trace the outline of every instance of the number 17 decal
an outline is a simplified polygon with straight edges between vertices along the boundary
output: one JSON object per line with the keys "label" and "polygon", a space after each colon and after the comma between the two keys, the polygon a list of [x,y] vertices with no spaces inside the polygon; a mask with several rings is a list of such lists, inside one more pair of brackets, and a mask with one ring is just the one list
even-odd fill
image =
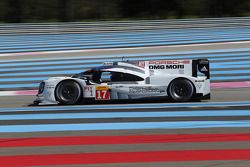
{"label": "number 17 decal", "polygon": [[108,86],[96,86],[96,94],[95,99],[98,100],[109,100],[110,99],[110,95],[109,91]]}

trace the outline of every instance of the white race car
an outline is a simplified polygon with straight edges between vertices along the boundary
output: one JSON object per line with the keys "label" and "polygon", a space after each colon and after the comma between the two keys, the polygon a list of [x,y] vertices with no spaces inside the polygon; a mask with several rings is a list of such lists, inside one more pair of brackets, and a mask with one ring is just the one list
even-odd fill
{"label": "white race car", "polygon": [[190,101],[194,99],[202,100],[210,99],[210,85],[209,62],[207,59],[197,59],[193,60],[161,60],[145,61],[131,62],[127,61],[117,62],[105,62],[103,65],[69,77],[52,77],[40,83],[38,94],[34,104],[61,104],[70,105],[79,103],[85,101],[109,100],[132,99],[157,98],[162,97],[178,102],[183,102]]}

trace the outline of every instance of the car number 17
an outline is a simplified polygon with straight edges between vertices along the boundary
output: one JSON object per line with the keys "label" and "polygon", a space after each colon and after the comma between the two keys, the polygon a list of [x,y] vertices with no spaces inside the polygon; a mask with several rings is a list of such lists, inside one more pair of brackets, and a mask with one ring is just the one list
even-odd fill
{"label": "car number 17", "polygon": [[96,89],[96,95],[95,99],[98,100],[109,100],[110,99],[110,95],[109,90],[107,86],[97,86]]}

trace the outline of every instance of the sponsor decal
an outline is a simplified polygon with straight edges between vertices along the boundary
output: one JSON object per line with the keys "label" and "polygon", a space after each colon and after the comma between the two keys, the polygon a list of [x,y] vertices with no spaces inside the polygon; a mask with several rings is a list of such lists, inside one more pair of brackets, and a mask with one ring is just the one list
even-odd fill
{"label": "sponsor decal", "polygon": [[106,66],[113,66],[113,62],[104,62],[103,65]]}
{"label": "sponsor decal", "polygon": [[129,87],[129,93],[135,94],[139,94],[152,93],[161,93],[161,90],[157,88],[147,87]]}
{"label": "sponsor decal", "polygon": [[154,70],[149,70],[149,74],[152,75],[154,75]]}
{"label": "sponsor decal", "polygon": [[144,68],[145,66],[145,61],[139,61],[138,66]]}
{"label": "sponsor decal", "polygon": [[202,67],[200,71],[203,72],[207,72],[208,71],[206,67],[204,67],[206,66]]}
{"label": "sponsor decal", "polygon": [[96,86],[96,94],[95,99],[98,100],[109,100],[110,98],[110,94],[108,86]]}
{"label": "sponsor decal", "polygon": [[200,90],[202,86],[202,84],[200,82],[197,84],[197,86]]}
{"label": "sponsor decal", "polygon": [[170,64],[175,65],[190,64],[190,60],[156,60],[152,61],[149,61],[149,65],[152,65],[150,64],[155,65]]}
{"label": "sponsor decal", "polygon": [[46,85],[46,88],[49,89],[54,89],[56,87],[53,85]]}
{"label": "sponsor decal", "polygon": [[[192,62],[189,60],[154,60],[150,61],[139,61],[138,66],[144,68],[145,68],[146,64],[148,63],[149,66],[154,65],[161,65],[159,66],[163,65],[182,65],[189,64]],[[177,68],[179,67],[177,66],[173,66]],[[167,69],[169,68],[165,68],[165,67],[162,69]],[[173,68],[170,66],[169,69]],[[158,68],[161,69],[161,67]]]}
{"label": "sponsor decal", "polygon": [[91,86],[87,86],[87,84],[84,88],[84,92],[85,94],[89,94],[90,97],[94,96],[93,95],[93,87]]}
{"label": "sponsor decal", "polygon": [[184,65],[149,65],[149,69],[155,69],[153,70],[160,69],[184,69]]}
{"label": "sponsor decal", "polygon": [[205,82],[205,80],[195,80],[195,82]]}

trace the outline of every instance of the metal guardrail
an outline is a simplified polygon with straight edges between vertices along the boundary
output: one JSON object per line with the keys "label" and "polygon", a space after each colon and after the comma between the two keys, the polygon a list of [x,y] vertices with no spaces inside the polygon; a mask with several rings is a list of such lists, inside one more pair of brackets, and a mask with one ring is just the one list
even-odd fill
{"label": "metal guardrail", "polygon": [[235,17],[231,18],[216,18],[194,19],[186,19],[154,20],[145,20],[123,21],[110,21],[88,22],[79,22],[57,23],[35,23],[7,24],[0,24],[0,35],[25,34],[50,34],[73,33],[95,33],[102,32],[125,31],[140,31],[162,29],[168,29],[191,28],[207,28],[211,27],[226,28],[241,26],[246,27],[250,27],[250,17]]}

